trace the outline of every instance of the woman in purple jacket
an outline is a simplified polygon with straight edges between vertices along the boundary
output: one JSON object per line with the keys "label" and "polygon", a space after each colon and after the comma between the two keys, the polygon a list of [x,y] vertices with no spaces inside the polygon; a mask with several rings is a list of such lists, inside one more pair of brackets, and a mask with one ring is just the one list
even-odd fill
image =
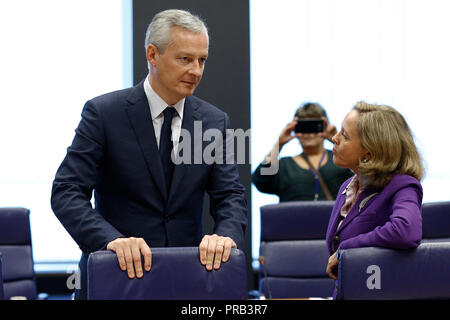
{"label": "woman in purple jacket", "polygon": [[331,278],[337,280],[338,249],[344,249],[373,246],[402,249],[413,248],[419,245],[422,235],[421,205],[423,192],[420,182],[424,173],[421,157],[414,142],[412,133],[403,116],[391,107],[358,102],[345,118],[342,124],[342,129],[331,139],[335,144],[333,151],[333,161],[338,166],[350,169],[356,174],[341,185],[329,222],[326,239],[330,256],[327,267],[327,272]]}

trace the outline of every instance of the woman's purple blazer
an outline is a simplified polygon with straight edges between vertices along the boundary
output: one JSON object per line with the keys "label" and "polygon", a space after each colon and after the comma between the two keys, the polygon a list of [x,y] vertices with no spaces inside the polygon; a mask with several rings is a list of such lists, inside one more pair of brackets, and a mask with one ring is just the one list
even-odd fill
{"label": "woman's purple blazer", "polygon": [[375,194],[376,190],[370,189],[365,190],[358,199],[338,229],[337,229],[340,219],[340,210],[345,202],[346,196],[344,191],[350,182],[351,178],[342,184],[337,197],[330,219],[327,231],[326,241],[330,255],[339,249],[344,249],[373,246],[403,249],[418,247],[422,237],[422,223],[421,210],[423,191],[420,182],[410,175],[397,174],[382,190]]}

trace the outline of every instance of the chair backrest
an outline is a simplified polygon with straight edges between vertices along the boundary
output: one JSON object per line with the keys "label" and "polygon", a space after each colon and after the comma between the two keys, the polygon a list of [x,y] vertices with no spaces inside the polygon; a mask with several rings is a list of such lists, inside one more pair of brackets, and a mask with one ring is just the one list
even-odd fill
{"label": "chair backrest", "polygon": [[421,244],[417,249],[399,250],[375,247],[358,248],[342,250],[339,258],[337,299],[430,299],[450,299],[450,242],[429,242]]}
{"label": "chair backrest", "polygon": [[0,208],[0,252],[2,252],[4,298],[9,299],[14,296],[18,296],[25,297],[30,300],[36,299],[36,289],[33,265],[29,216],[30,210],[22,208]]}
{"label": "chair backrest", "polygon": [[318,297],[328,297],[332,295],[335,282],[326,274],[326,267],[329,256],[325,240],[328,223],[335,201],[294,201],[260,207],[261,213],[260,279],[259,292],[269,298],[295,298]]}
{"label": "chair backrest", "polygon": [[0,300],[3,300],[4,299],[3,284],[3,280],[2,263],[2,255],[0,251]]}
{"label": "chair backrest", "polygon": [[261,214],[261,241],[299,240],[325,239],[328,224],[335,201],[292,201],[290,202],[284,202],[277,204],[267,205],[260,208]]}
{"label": "chair backrest", "polygon": [[450,201],[437,202],[423,203],[422,208],[422,224],[423,236],[424,242],[435,241],[450,241]]}
{"label": "chair backrest", "polygon": [[117,259],[116,254],[110,251],[100,251],[90,254],[88,261],[88,299],[95,300],[106,300],[110,299],[119,300],[205,300],[209,299],[224,300],[247,299],[247,288],[245,254],[240,250],[232,249],[229,261],[222,263],[219,270],[208,271],[200,262],[198,247],[170,247],[168,248],[152,248],[152,266],[150,272],[144,272],[144,276],[140,279],[129,279],[126,272],[120,269]]}

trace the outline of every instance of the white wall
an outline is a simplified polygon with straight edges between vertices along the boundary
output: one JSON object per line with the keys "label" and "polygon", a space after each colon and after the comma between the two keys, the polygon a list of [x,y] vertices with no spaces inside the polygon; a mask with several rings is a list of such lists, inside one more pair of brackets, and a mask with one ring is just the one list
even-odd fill
{"label": "white wall", "polygon": [[73,139],[75,129],[78,124],[83,106],[87,100],[103,93],[132,85],[131,0],[63,0],[0,1],[0,37],[1,41],[0,60],[0,206],[25,207],[31,209],[31,223],[34,258],[36,262],[49,261],[71,261],[79,259],[80,250],[53,214],[50,205],[50,192],[56,171]]}
{"label": "white wall", "polygon": [[[358,100],[392,105],[405,116],[416,137],[427,167],[427,175],[423,182],[425,202],[450,199],[450,193],[446,187],[450,184],[449,153],[447,143],[447,124],[450,113],[448,98],[450,66],[450,41],[448,41],[450,2],[442,0],[332,0],[250,0],[251,30],[252,171],[268,152],[283,128],[292,117],[297,107],[304,101],[318,101],[325,107],[332,122],[339,128],[345,115]],[[265,204],[278,202],[278,197],[260,193],[252,186],[253,257],[258,258],[260,237],[259,226],[259,207]],[[297,141],[288,144],[282,151],[281,156],[294,155],[301,151]]]}

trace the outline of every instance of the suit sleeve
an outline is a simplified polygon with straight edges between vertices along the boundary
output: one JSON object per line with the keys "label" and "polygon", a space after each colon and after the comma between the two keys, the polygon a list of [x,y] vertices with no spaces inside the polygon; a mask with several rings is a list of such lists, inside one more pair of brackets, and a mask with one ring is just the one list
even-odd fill
{"label": "suit sleeve", "polygon": [[[206,190],[210,197],[211,214],[215,222],[214,233],[223,236],[227,236],[233,239],[239,248],[244,249],[244,239],[248,218],[247,202],[245,198],[245,189],[239,180],[239,175],[234,154],[232,156],[234,160],[230,163],[230,150],[226,149],[227,142],[223,146],[224,150],[223,152],[224,158],[223,163],[213,163],[207,184]],[[227,115],[225,115],[224,122],[224,127],[222,128],[223,138],[226,142],[226,131],[229,127],[229,120]]]}
{"label": "suit sleeve", "polygon": [[87,253],[106,248],[107,243],[123,235],[101,216],[99,212],[92,208],[91,202],[92,192],[98,181],[104,154],[105,138],[100,113],[93,102],[87,102],[82,113],[82,118],[77,129],[72,145],[68,148],[67,153],[56,174],[53,184],[51,198],[52,209],[65,228],[76,242],[82,251]]}
{"label": "suit sleeve", "polygon": [[376,227],[373,231],[342,241],[339,247],[342,249],[373,246],[378,246],[397,249],[403,249],[414,248],[418,246],[422,237],[421,201],[422,197],[421,190],[411,186],[400,190],[393,196],[392,203],[392,213],[388,220],[384,225]]}

